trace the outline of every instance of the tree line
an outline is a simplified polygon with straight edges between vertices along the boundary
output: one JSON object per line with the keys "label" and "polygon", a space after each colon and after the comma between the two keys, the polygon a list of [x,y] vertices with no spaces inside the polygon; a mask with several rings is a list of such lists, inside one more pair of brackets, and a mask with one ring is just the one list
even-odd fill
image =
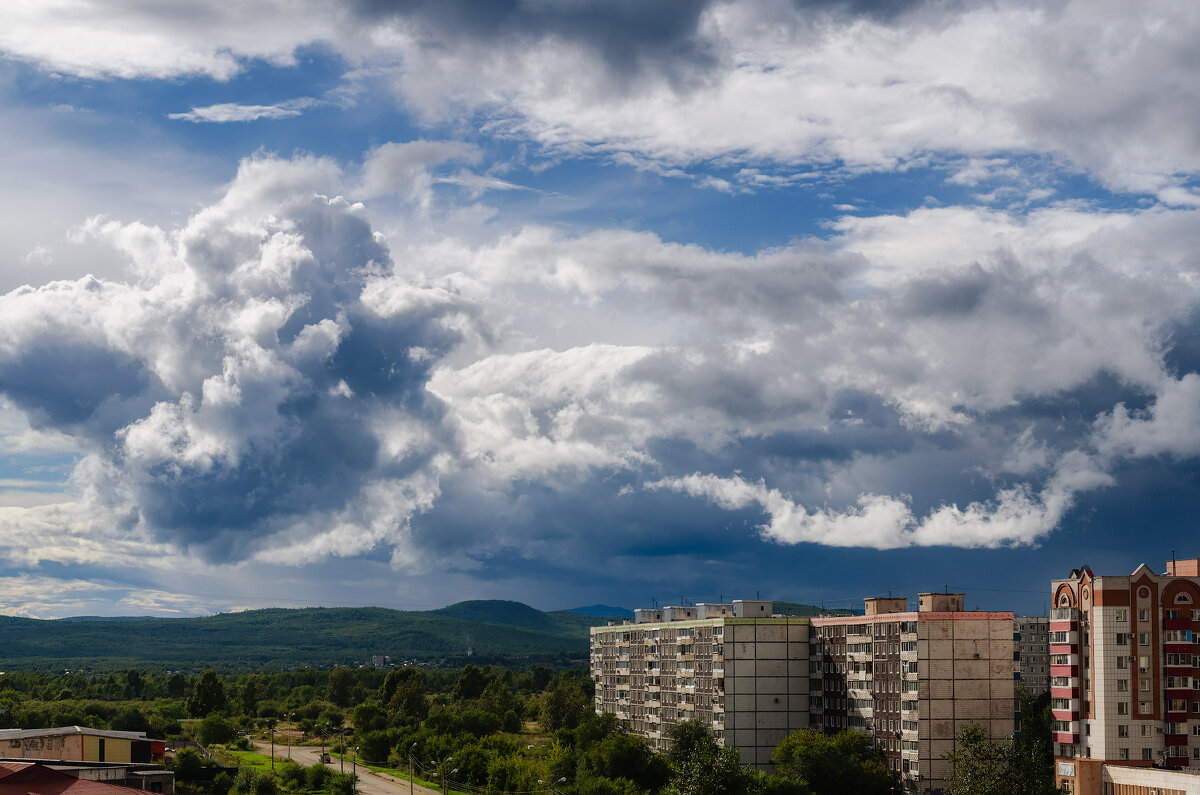
{"label": "tree line", "polygon": [[[593,682],[583,671],[537,667],[524,671],[468,665],[459,670],[345,668],[234,675],[128,671],[103,675],[16,672],[0,675],[0,728],[38,728],[67,725],[145,732],[152,737],[171,739],[190,737],[207,746],[234,743],[249,747],[246,735],[300,742],[326,742],[334,752],[354,751],[357,762],[404,773],[411,767],[436,778],[444,774],[462,788],[494,793],[547,791],[550,785],[564,795],[812,795],[892,793],[895,781],[868,737],[850,730],[829,737],[811,729],[791,734],[776,748],[770,774],[742,765],[736,749],[720,745],[702,724],[690,722],[668,727],[669,751],[658,754],[646,739],[626,733],[613,716],[593,713]],[[1049,738],[1049,702],[1025,703],[1026,729],[1019,740],[993,741],[975,726],[962,732],[946,795],[984,795],[1011,791],[1014,781],[1029,795],[1055,794]],[[259,780],[243,770],[240,782],[218,772],[207,775],[202,761],[181,753],[184,782],[189,776],[213,793],[268,795],[322,791],[348,786],[342,780],[281,766],[276,774]]]}

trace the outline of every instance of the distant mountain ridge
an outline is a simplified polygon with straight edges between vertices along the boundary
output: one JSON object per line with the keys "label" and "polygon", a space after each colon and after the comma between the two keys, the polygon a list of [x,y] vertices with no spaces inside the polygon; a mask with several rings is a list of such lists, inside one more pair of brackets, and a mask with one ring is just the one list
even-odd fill
{"label": "distant mountain ridge", "polygon": [[567,612],[573,613],[584,616],[611,618],[627,618],[631,619],[635,616],[633,611],[625,608],[602,604],[597,604],[582,607],[570,608]]}
{"label": "distant mountain ridge", "polygon": [[603,621],[563,611],[546,613],[516,602],[482,601],[461,603],[432,611],[402,611],[383,608],[271,608],[191,618],[84,618],[47,620],[0,616],[0,669],[67,669],[116,670],[133,667],[163,670],[247,670],[368,664],[376,654],[389,656],[396,662],[409,660],[432,664],[462,665],[466,660],[505,664],[585,664],[588,654],[588,628]]}
{"label": "distant mountain ridge", "polygon": [[[111,618],[87,616],[48,620],[0,615],[0,670],[30,669],[111,671],[132,668],[195,671],[207,668],[230,671],[369,664],[375,655],[388,655],[393,661],[456,666],[470,662],[510,665],[554,664],[584,666],[588,658],[589,628],[612,618],[632,618],[632,611],[605,605],[546,612],[515,601],[472,600],[429,611],[402,611],[383,608],[272,608],[189,618],[121,617]],[[778,601],[774,611],[791,615],[816,615],[821,608]],[[596,615],[577,612],[596,609]]]}

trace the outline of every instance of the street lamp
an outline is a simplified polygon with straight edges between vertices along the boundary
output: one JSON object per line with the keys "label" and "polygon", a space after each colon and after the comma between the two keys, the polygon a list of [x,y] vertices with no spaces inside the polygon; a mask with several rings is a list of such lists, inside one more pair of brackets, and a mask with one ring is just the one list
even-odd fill
{"label": "street lamp", "polygon": [[[446,758],[443,763],[436,760],[431,760],[430,764],[435,766],[440,773],[442,780],[443,795],[448,795],[447,783],[446,764],[452,760],[452,756]],[[453,772],[457,772],[456,768]]]}
{"label": "street lamp", "polygon": [[[289,729],[288,734],[288,759],[291,760],[291,729]],[[294,717],[294,713],[287,713],[288,723],[291,723]]]}
{"label": "street lamp", "polygon": [[275,769],[275,757],[274,753],[275,735],[275,729],[276,721],[273,719],[268,719],[268,727],[270,732],[271,748],[271,769],[273,773]]}

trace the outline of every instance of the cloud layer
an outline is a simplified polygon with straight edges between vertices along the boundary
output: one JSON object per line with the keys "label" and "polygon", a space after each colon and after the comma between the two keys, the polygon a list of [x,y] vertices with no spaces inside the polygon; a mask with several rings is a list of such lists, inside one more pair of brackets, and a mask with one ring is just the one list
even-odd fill
{"label": "cloud layer", "polygon": [[[588,532],[538,529],[546,513],[565,509],[585,483],[616,500],[674,492],[767,517],[759,532],[769,542],[879,548],[938,545],[989,547],[1035,543],[1057,527],[1080,495],[1113,484],[1117,462],[1152,455],[1192,456],[1200,449],[1195,374],[1168,364],[1172,337],[1192,328],[1197,307],[1195,210],[1093,211],[1060,206],[1019,216],[960,207],[839,221],[834,236],[746,256],[665,242],[652,234],[602,229],[575,235],[534,225],[474,246],[454,239],[384,240],[363,206],[338,196],[344,189],[399,194],[417,213],[430,196],[429,168],[476,153],[450,143],[416,142],[373,149],[357,175],[316,157],[247,159],[222,198],[175,231],[95,219],[84,232],[97,245],[114,245],[129,261],[126,280],[84,279],[16,290],[0,298],[0,388],[38,431],[68,437],[84,454],[72,475],[77,504],[24,508],[13,524],[36,522],[49,539],[34,559],[106,559],[105,540],[84,554],[69,541],[79,533],[166,546],[212,562],[258,561],[292,564],[386,550],[400,568],[438,561],[469,570],[495,557],[531,550],[550,532],[566,551],[589,540]],[[1053,421],[1041,405],[1091,393],[1092,406]],[[459,501],[493,506],[495,524],[472,525]],[[520,510],[531,482],[555,497]],[[18,535],[10,540],[10,556],[29,555]],[[1114,385],[1109,399],[1094,390],[1105,378]]]}
{"label": "cloud layer", "polygon": [[423,0],[164,4],[52,0],[0,10],[0,101],[14,146],[10,258],[0,312],[0,564],[20,599],[43,582],[18,573],[59,563],[107,583],[131,559],[165,576],[342,566],[343,582],[438,570],[437,588],[504,587],[620,576],[596,563],[600,547],[621,571],[650,556],[663,576],[698,579],[708,559],[735,559],[745,540],[794,555],[987,549],[992,556],[1043,543],[1152,466],[1187,472],[1200,452],[1200,142],[1196,139],[1199,11],[1178,2],[1001,1],[982,6],[926,2],[427,2]]}
{"label": "cloud layer", "polygon": [[[70,12],[53,1],[8,10],[0,50],[49,70],[87,77],[166,78],[198,74],[226,81],[257,61],[289,66],[301,47],[330,46],[350,64],[349,85],[380,78],[392,85],[404,104],[430,119],[477,118],[487,127],[563,152],[631,155],[643,162],[672,166],[723,161],[747,184],[788,178],[787,171],[820,165],[884,172],[949,158],[977,158],[1016,152],[1050,156],[1066,169],[1087,172],[1115,190],[1154,193],[1170,204],[1196,206],[1200,199],[1187,180],[1200,166],[1200,146],[1185,132],[1197,125],[1194,40],[1200,31],[1200,14],[1190,4],[1070,1],[1035,3],[1011,0],[979,7],[920,2],[879,8],[867,3],[711,2],[570,4],[369,2],[340,6],[296,0],[250,4],[195,3],[188,14],[145,3],[71,3]],[[298,107],[225,103],[180,114],[191,121],[290,116]],[[737,164],[782,169],[775,175]]]}

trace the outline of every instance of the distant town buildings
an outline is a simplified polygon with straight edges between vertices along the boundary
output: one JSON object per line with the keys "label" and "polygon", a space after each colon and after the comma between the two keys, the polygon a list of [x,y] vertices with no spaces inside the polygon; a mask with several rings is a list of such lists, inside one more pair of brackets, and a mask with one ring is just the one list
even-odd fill
{"label": "distant town buildings", "polygon": [[1200,620],[1200,558],[1168,562],[1162,575],[1143,564],[1128,576],[1096,575],[1086,566],[1073,570],[1067,578],[1051,581],[1052,609],[1050,624],[1051,684],[1054,746],[1058,781],[1078,793],[1200,793],[1200,775],[1170,776],[1164,771],[1200,767],[1200,682],[1196,677],[1200,654],[1194,645],[1193,629]]}
{"label": "distant town buildings", "polygon": [[650,738],[659,749],[668,746],[664,730],[672,723],[694,718],[709,726],[723,743],[738,748],[745,763],[769,769],[771,752],[789,732],[810,727],[831,733],[847,728],[869,734],[906,791],[931,792],[940,789],[945,770],[943,755],[954,749],[956,733],[969,722],[981,723],[994,738],[1013,735],[1017,643],[1012,612],[964,611],[963,594],[920,594],[917,611],[908,611],[906,599],[879,598],[866,600],[865,616],[800,618],[773,615],[773,603],[759,600],[635,610],[635,621],[592,628],[591,661],[597,712],[614,714],[630,732]]}

